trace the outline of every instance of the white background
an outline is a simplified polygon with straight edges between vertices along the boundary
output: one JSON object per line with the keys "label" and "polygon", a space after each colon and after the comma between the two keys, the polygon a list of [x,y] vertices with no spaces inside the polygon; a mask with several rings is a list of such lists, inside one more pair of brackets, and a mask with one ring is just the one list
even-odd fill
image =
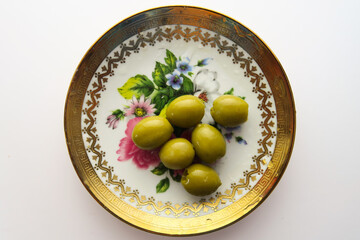
{"label": "white background", "polygon": [[297,135],[292,157],[286,172],[277,187],[266,201],[246,218],[222,230],[209,234],[193,237],[193,239],[359,239],[360,235],[359,144],[360,107],[358,103],[360,56],[360,1],[355,1],[231,1],[174,1],[65,1],[0,1],[0,83],[1,88],[0,149],[0,239],[168,239],[169,237],[155,235],[138,230],[115,218],[101,207],[89,194],[78,179],[67,152],[63,128],[63,114],[66,95],[72,76],[79,62],[88,49],[104,32],[123,19],[140,11],[159,6],[179,4],[193,5],[212,9],[232,17],[251,29],[267,43],[282,63],[292,86],[297,108]]}

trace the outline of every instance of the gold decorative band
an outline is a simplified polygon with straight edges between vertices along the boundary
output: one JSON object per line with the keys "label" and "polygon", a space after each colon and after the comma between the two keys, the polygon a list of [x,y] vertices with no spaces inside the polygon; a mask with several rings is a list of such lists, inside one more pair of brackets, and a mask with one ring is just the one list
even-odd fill
{"label": "gold decorative band", "polygon": [[[259,38],[243,26],[227,17],[204,9],[185,7],[165,7],[144,12],[127,19],[108,31],[88,52],[80,64],[73,78],[68,94],[65,109],[65,130],[69,152],[76,170],[84,185],[97,201],[113,214],[123,220],[135,226],[145,230],[165,234],[193,234],[211,231],[227,225],[243,217],[262,202],[274,187],[283,173],[290,158],[295,132],[295,110],[291,90],[285,74],[280,64],[271,52]],[[219,195],[214,201],[204,202],[198,205],[185,205],[179,208],[167,205],[160,206],[150,199],[144,199],[135,192],[127,191],[123,181],[114,177],[112,169],[103,158],[101,147],[97,142],[96,127],[94,127],[97,106],[104,83],[117,65],[125,62],[132,52],[155,41],[168,40],[179,37],[185,40],[199,41],[203,44],[218,48],[220,54],[224,53],[233,58],[233,62],[243,68],[250,80],[255,85],[253,91],[258,94],[263,112],[263,121],[261,126],[264,130],[257,156],[254,156],[255,165],[252,170],[246,174],[244,179],[239,179],[239,183],[234,184],[227,194]],[[92,153],[97,162],[96,167],[102,170],[107,179],[108,184],[117,187],[124,197],[134,197],[138,204],[151,207],[156,211],[170,210],[177,214],[188,211],[193,212],[195,216],[206,207],[216,208],[223,199],[232,200],[239,189],[248,187],[250,178],[261,171],[261,161],[264,156],[272,154],[272,158],[266,170],[257,184],[242,198],[219,211],[203,216],[181,219],[162,217],[147,213],[126,203],[113,193],[98,177],[91,164],[86,151]],[[129,46],[124,46],[121,51],[104,66],[101,73],[96,73],[96,70],[107,55],[121,42],[133,35],[138,35],[138,40]],[[225,42],[220,42],[218,36],[211,36],[201,32],[201,28],[208,29],[228,38],[246,50],[253,58],[247,59],[237,52],[235,46],[230,46]],[[266,84],[261,80],[265,77],[255,73],[257,69],[250,65],[255,60],[261,68],[271,89],[270,93],[265,91]],[[92,99],[83,106],[84,97],[87,92],[89,84],[94,74],[98,80],[89,93]],[[189,25],[199,27],[194,31],[187,31],[178,25],[173,29],[163,29],[158,26],[177,24]],[[141,32],[155,27],[159,27],[154,35],[142,36]],[[275,101],[276,113],[270,110],[271,104],[267,99],[272,94]],[[274,153],[269,153],[267,146],[274,144],[271,140],[276,135],[276,140]],[[86,149],[82,137],[82,132],[89,136],[88,142],[91,146]],[[81,114],[85,114],[86,129],[81,129]],[[277,131],[272,130],[274,115],[277,119]]]}

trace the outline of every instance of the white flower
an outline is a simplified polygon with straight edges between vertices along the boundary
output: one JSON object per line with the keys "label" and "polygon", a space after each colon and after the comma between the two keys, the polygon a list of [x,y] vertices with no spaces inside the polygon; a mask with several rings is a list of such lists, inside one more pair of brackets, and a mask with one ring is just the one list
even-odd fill
{"label": "white flower", "polygon": [[193,80],[195,87],[195,92],[199,91],[200,90],[205,91],[209,93],[217,92],[218,91],[220,86],[219,84],[220,83],[216,81],[217,76],[217,72],[213,71],[209,71],[208,69],[201,69],[203,70],[199,71],[195,77],[194,82]]}
{"label": "white flower", "polygon": [[210,113],[210,110],[212,106],[214,100],[221,95],[219,91],[220,83],[216,80],[217,76],[217,72],[213,71],[209,71],[208,69],[204,69],[200,71],[199,71],[195,77],[193,82],[194,84],[195,91],[194,95],[204,101],[205,107],[205,114],[203,119],[202,120],[203,123],[214,123],[214,121]]}

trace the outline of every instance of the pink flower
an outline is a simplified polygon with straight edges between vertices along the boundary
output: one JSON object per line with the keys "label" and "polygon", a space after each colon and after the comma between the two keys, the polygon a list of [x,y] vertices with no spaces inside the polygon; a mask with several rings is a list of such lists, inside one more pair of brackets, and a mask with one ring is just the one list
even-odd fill
{"label": "pink flower", "polygon": [[151,100],[149,97],[145,102],[145,97],[146,96],[142,95],[139,100],[134,96],[133,95],[132,101],[128,110],[126,111],[125,116],[128,116],[135,115],[135,117],[144,117],[144,116],[153,114],[156,109],[153,107],[156,105],[152,104],[151,105]]}
{"label": "pink flower", "polygon": [[130,138],[132,137],[132,133],[134,128],[138,122],[139,122],[143,119],[147,117],[135,117],[137,118],[130,119],[127,124],[127,129],[125,131],[126,136]]}
{"label": "pink flower", "polygon": [[191,142],[192,134],[193,129],[188,129],[184,131],[183,131],[180,136],[182,138],[184,138]]}
{"label": "pink flower", "polygon": [[120,140],[119,148],[116,153],[119,154],[118,161],[126,161],[131,159],[135,163],[138,168],[143,169],[147,169],[151,166],[155,166],[159,164],[160,160],[159,155],[159,149],[151,150],[143,150],[137,147],[132,140],[131,136],[134,128],[136,124],[145,117],[137,117],[130,120],[127,124],[127,128],[125,131],[126,136]]}
{"label": "pink flower", "polygon": [[115,129],[116,128],[119,122],[119,118],[118,120],[115,115],[110,115],[107,117],[107,121],[106,124],[109,124],[109,128],[113,127],[111,128]]}
{"label": "pink flower", "polygon": [[106,124],[109,124],[109,128],[111,128],[112,127],[113,129],[117,128],[118,125],[120,120],[124,119],[124,115],[123,111],[120,110],[120,109],[116,109],[118,110],[113,111],[111,116],[110,114],[107,118]]}
{"label": "pink flower", "polygon": [[174,171],[173,176],[176,177],[178,175],[182,176],[183,173],[185,169],[180,169],[178,170],[172,170]]}

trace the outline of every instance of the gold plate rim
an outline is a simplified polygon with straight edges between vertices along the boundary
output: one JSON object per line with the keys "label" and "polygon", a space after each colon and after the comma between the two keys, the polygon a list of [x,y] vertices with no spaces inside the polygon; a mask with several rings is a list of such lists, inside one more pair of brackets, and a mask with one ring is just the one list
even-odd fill
{"label": "gold plate rim", "polygon": [[[153,8],[137,13],[121,21],[112,27],[101,36],[89,49],[79,63],[73,76],[69,87],[66,99],[64,113],[64,127],[66,142],[71,160],[76,172],[82,183],[94,199],[109,212],[116,217],[126,223],[132,226],[145,231],[162,235],[177,236],[188,236],[209,233],[224,228],[237,222],[245,217],[261,205],[272,192],[282,177],[288,165],[294,145],[296,128],[296,114],[294,98],[289,81],[281,64],[275,55],[262,39],[252,32],[249,28],[235,20],[225,15],[212,10],[200,7],[179,5],[168,6]],[[82,71],[85,64],[90,58],[101,46],[100,42],[119,25],[137,17],[150,12],[159,10],[180,11],[199,11],[204,12],[222,19],[227,19],[238,25],[243,27],[259,40],[267,54],[274,58],[274,61],[279,69],[281,77],[280,81],[284,84],[285,91],[289,106],[288,113],[290,119],[288,123],[290,126],[288,130],[288,141],[286,155],[282,157],[282,161],[277,170],[276,175],[269,184],[265,190],[264,188],[263,194],[256,199],[253,204],[244,211],[216,224],[198,229],[190,229],[182,231],[178,231],[171,229],[160,228],[156,226],[147,225],[142,222],[128,216],[123,215],[123,213],[106,202],[99,194],[94,186],[90,183],[79,162],[78,159],[86,156],[80,156],[74,153],[73,148],[77,148],[74,145],[74,132],[68,128],[73,128],[73,121],[72,117],[75,110],[71,102],[76,94],[73,89],[79,78],[79,74],[85,74]]]}

